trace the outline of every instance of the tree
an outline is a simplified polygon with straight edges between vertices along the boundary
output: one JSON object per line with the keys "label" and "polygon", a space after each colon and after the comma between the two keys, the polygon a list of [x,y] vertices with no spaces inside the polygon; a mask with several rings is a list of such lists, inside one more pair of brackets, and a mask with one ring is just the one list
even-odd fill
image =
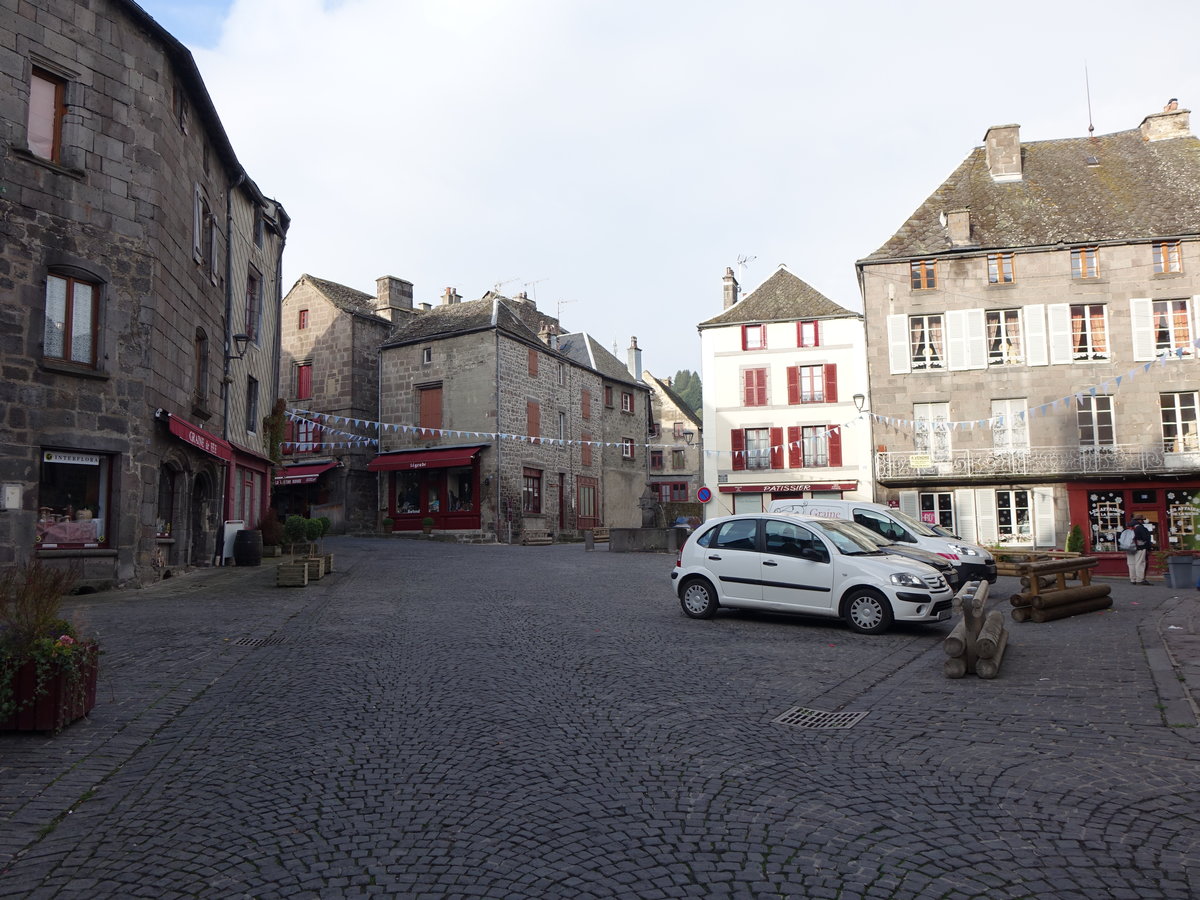
{"label": "tree", "polygon": [[689,405],[693,412],[698,413],[702,412],[702,384],[698,373],[685,369],[677,372],[672,380],[672,388],[676,394]]}

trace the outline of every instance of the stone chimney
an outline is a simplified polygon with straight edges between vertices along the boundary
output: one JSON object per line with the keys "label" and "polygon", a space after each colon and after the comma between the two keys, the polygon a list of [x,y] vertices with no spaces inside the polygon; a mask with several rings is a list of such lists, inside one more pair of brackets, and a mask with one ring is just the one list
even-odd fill
{"label": "stone chimney", "polygon": [[637,344],[636,336],[631,337],[631,344],[628,350],[627,363],[627,368],[636,381],[642,381],[642,353]]}
{"label": "stone chimney", "polygon": [[1148,115],[1141,123],[1140,130],[1144,141],[1151,142],[1190,136],[1190,110],[1178,108],[1178,103],[1177,99],[1172,98],[1161,113]]}
{"label": "stone chimney", "polygon": [[384,276],[376,279],[377,290],[375,304],[375,314],[395,322],[414,312],[413,305],[413,287],[412,283],[394,276]]}
{"label": "stone chimney", "polygon": [[990,175],[994,181],[999,183],[1019,181],[1023,178],[1020,140],[1019,135],[1019,125],[1011,124],[990,127],[984,137],[986,159]]}
{"label": "stone chimney", "polygon": [[446,305],[457,304],[461,302],[461,297],[454,287],[446,287],[441,297],[441,305]]}
{"label": "stone chimney", "polygon": [[950,210],[946,215],[947,219],[947,229],[952,247],[965,246],[971,244],[970,229],[970,214],[969,209]]}
{"label": "stone chimney", "polygon": [[729,309],[738,301],[739,288],[738,283],[734,275],[731,267],[726,267],[725,274],[723,280],[723,291],[724,309]]}

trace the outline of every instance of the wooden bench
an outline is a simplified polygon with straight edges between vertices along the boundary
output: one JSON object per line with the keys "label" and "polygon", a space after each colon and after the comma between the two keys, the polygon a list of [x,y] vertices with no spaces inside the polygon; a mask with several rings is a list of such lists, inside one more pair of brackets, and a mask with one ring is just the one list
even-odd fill
{"label": "wooden bench", "polygon": [[1018,577],[1022,574],[1021,566],[1029,563],[1050,560],[1068,559],[1082,557],[1081,553],[1070,551],[1038,551],[1032,550],[1026,551],[1000,550],[993,548],[992,552],[996,560],[997,574]]}
{"label": "wooden bench", "polygon": [[[1020,563],[1018,569],[1022,590],[1010,598],[1013,618],[1018,621],[1044,622],[1111,607],[1111,588],[1107,585],[1091,585],[1090,570],[1099,564],[1099,558],[1081,557],[1049,559]],[[1067,580],[1078,580],[1079,586],[1068,587]]]}
{"label": "wooden bench", "polygon": [[533,545],[549,545],[554,543],[553,537],[548,531],[542,530],[525,530],[522,535],[522,545],[528,546]]}
{"label": "wooden bench", "polygon": [[610,540],[610,529],[607,527],[598,528],[592,529],[593,535],[593,541],[597,543],[608,543]]}

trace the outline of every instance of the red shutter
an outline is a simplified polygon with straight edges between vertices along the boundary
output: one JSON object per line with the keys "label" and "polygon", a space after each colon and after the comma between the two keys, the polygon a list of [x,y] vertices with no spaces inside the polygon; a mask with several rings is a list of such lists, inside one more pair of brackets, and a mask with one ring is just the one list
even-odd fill
{"label": "red shutter", "polygon": [[296,425],[294,421],[288,420],[285,424],[283,442],[285,445],[284,453],[296,453],[295,443],[296,439]]}
{"label": "red shutter", "polygon": [[534,401],[527,401],[527,432],[530,437],[533,438],[535,443],[540,443],[540,407],[538,403]]}
{"label": "red shutter", "polygon": [[531,376],[537,376],[538,372],[538,351],[532,348],[528,348],[528,374]]}
{"label": "red shutter", "polygon": [[747,326],[743,325],[741,330],[742,344],[742,349],[746,350],[748,346],[747,339]]}
{"label": "red shutter", "polygon": [[442,425],[442,387],[437,387],[420,389],[420,426],[427,429],[440,429]]}
{"label": "red shutter", "polygon": [[838,401],[837,386],[836,364],[826,364],[824,367],[824,394],[825,402],[834,403]]}
{"label": "red shutter", "polygon": [[799,375],[799,366],[792,366],[787,368],[787,380],[788,404],[798,404],[800,400]]}
{"label": "red shutter", "polygon": [[842,437],[840,431],[840,427],[835,427],[829,432],[828,439],[828,454],[829,466],[834,467],[840,467],[842,464]]}
{"label": "red shutter", "polygon": [[766,369],[749,369],[744,372],[744,406],[766,406],[767,399]]}
{"label": "red shutter", "polygon": [[312,399],[312,364],[304,364],[297,367],[297,399]]}
{"label": "red shutter", "polygon": [[801,428],[798,426],[789,426],[787,430],[788,450],[788,468],[801,468],[803,464],[801,450]]}
{"label": "red shutter", "polygon": [[587,432],[582,432],[580,437],[581,443],[580,461],[582,466],[592,466],[592,457],[591,434]]}
{"label": "red shutter", "polygon": [[591,414],[591,395],[589,389],[582,389],[581,400],[581,417],[585,420],[590,420]]}
{"label": "red shutter", "polygon": [[783,429],[781,427],[772,427],[769,431],[770,445],[770,464],[772,469],[781,469],[784,467]]}
{"label": "red shutter", "polygon": [[813,342],[813,346],[820,346],[820,340],[819,329],[820,331],[819,321],[812,321]]}
{"label": "red shutter", "polygon": [[743,406],[751,406],[755,405],[755,374],[756,370],[746,370],[743,374]]}
{"label": "red shutter", "polygon": [[732,469],[736,471],[746,470],[745,445],[745,435],[743,430],[739,429],[731,429],[730,439],[733,461]]}

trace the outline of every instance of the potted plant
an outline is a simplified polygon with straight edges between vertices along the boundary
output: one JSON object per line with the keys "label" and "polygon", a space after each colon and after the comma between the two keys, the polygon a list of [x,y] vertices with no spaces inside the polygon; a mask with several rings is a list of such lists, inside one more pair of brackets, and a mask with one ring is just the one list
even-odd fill
{"label": "potted plant", "polygon": [[277,557],[281,555],[280,545],[283,540],[284,532],[284,527],[273,508],[269,508],[262,514],[257,528],[261,532],[264,551],[264,556]]}
{"label": "potted plant", "polygon": [[1066,552],[1082,553],[1084,549],[1084,538],[1082,530],[1079,525],[1073,525],[1069,532],[1064,548]]}
{"label": "potted plant", "polygon": [[61,600],[78,578],[75,570],[48,567],[35,558],[25,564],[9,568],[0,575],[0,730],[56,731],[88,713],[95,704],[100,652],[95,641],[81,637],[72,624],[61,617]]}
{"label": "potted plant", "polygon": [[384,517],[382,520],[382,527],[384,532],[390,534],[394,529],[394,520],[390,517]]}
{"label": "potted plant", "polygon": [[432,532],[434,524],[434,518],[427,516],[422,519],[422,530],[425,535],[430,535]]}

